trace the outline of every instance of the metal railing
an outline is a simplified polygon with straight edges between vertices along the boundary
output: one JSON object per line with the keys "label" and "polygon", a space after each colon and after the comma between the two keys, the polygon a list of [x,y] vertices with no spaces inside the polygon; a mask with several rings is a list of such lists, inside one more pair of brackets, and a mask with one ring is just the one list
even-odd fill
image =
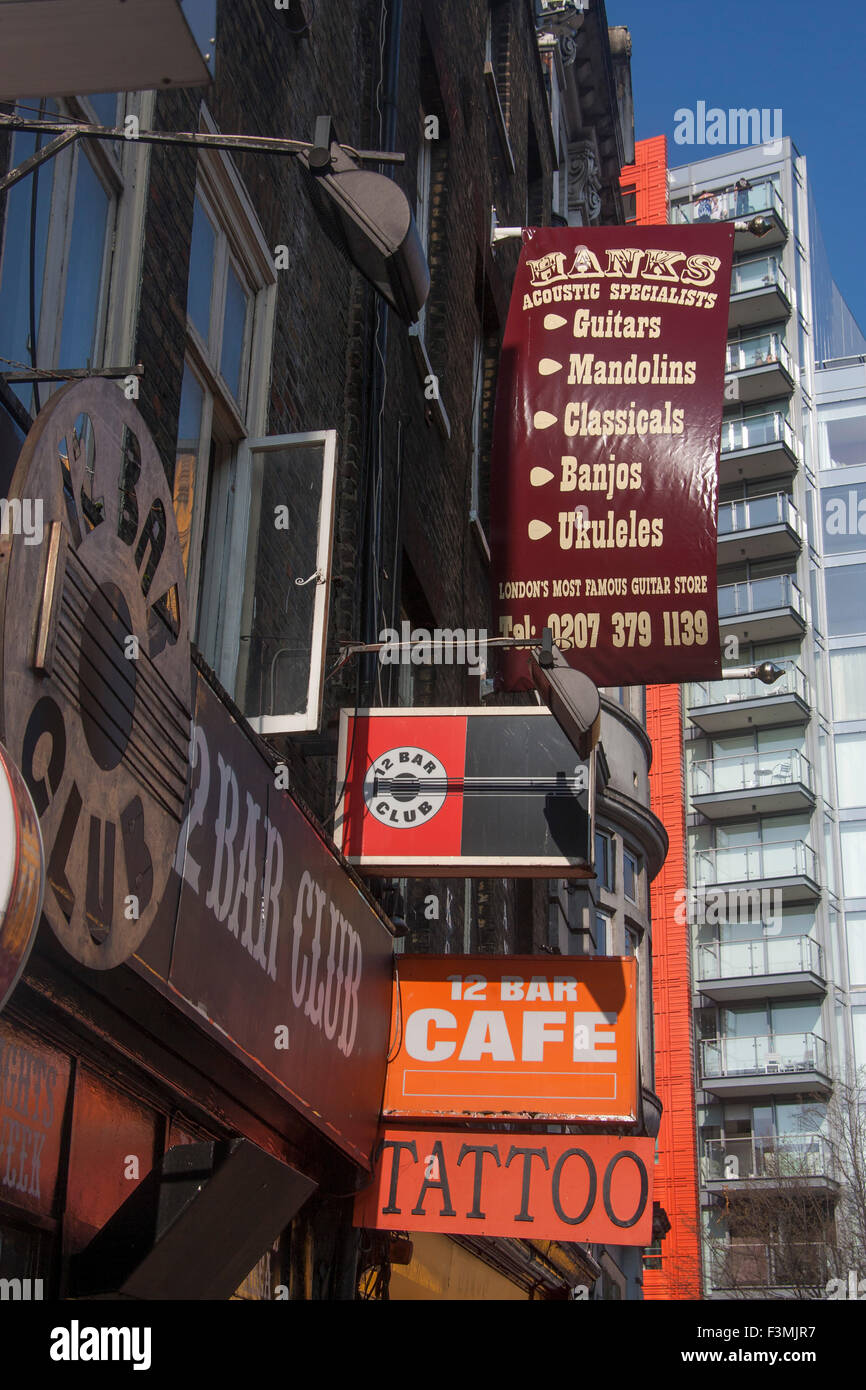
{"label": "metal railing", "polygon": [[774,1076],[813,1071],[827,1072],[827,1046],[824,1039],[813,1033],[795,1033],[740,1038],[728,1036],[701,1040],[701,1074],[704,1079],[756,1075]]}
{"label": "metal railing", "polygon": [[818,883],[817,857],[812,847],[802,840],[788,841],[759,841],[750,845],[695,849],[692,858],[693,884],[732,884],[768,879],[806,876]]}
{"label": "metal railing", "polygon": [[720,586],[718,590],[718,613],[720,619],[788,607],[793,608],[805,622],[806,606],[802,593],[789,575],[776,575],[761,579]]}
{"label": "metal railing", "polygon": [[783,675],[770,686],[756,679],[738,678],[691,683],[688,690],[688,708],[698,708],[788,694],[797,695],[809,705],[810,701],[810,688],[804,673],[799,667],[793,665],[784,669]]}
{"label": "metal railing", "polygon": [[791,293],[790,284],[776,256],[769,256],[758,260],[741,263],[734,266],[732,271],[731,294],[747,293],[774,287],[780,289],[787,300],[791,302]]}
{"label": "metal railing", "polygon": [[742,1242],[711,1252],[712,1283],[717,1289],[759,1288],[824,1289],[830,1276],[830,1253],[825,1245],[818,1242],[789,1242],[773,1245],[756,1242]]}
{"label": "metal railing", "polygon": [[718,533],[720,537],[754,529],[786,524],[802,538],[803,530],[801,517],[786,493],[773,493],[720,504],[718,512]]}
{"label": "metal railing", "polygon": [[698,947],[698,976],[700,980],[739,978],[810,972],[824,979],[823,951],[819,942],[808,936],[763,938],[750,941],[700,943]]}
{"label": "metal railing", "polygon": [[732,452],[779,443],[784,444],[799,458],[796,438],[790,425],[782,412],[775,411],[739,419],[727,419],[723,421],[721,440],[721,453]]}
{"label": "metal railing", "polygon": [[811,790],[813,786],[812,768],[810,762],[796,749],[749,754],[737,754],[693,762],[690,771],[691,795],[696,796],[775,787],[787,787],[796,783],[803,784]]}
{"label": "metal railing", "polygon": [[752,1134],[704,1141],[702,1160],[702,1177],[705,1182],[746,1180],[758,1178],[782,1179],[793,1178],[832,1177],[833,1169],[831,1149],[825,1137],[819,1134],[802,1134],[757,1136]]}
{"label": "metal railing", "polygon": [[671,209],[671,222],[692,224],[696,222],[750,219],[761,214],[776,213],[784,225],[788,225],[784,204],[774,184],[768,179],[753,184],[749,190],[737,190],[733,188],[724,188],[710,192],[708,197],[697,197],[688,202],[679,204]]}
{"label": "metal railing", "polygon": [[771,364],[781,364],[790,375],[794,375],[790,356],[779,334],[772,332],[734,341],[728,343],[726,353],[726,372],[731,373]]}

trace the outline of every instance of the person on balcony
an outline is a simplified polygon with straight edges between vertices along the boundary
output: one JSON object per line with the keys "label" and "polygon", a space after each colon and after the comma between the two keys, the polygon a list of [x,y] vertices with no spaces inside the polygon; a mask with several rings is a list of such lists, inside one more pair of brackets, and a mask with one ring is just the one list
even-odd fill
{"label": "person on balcony", "polygon": [[752,186],[749,180],[742,176],[737,182],[735,186],[736,192],[736,214],[737,218],[749,215],[750,211],[750,205],[749,193]]}
{"label": "person on balcony", "polygon": [[696,214],[696,220],[701,222],[715,220],[717,213],[717,201],[713,193],[705,190],[698,196]]}

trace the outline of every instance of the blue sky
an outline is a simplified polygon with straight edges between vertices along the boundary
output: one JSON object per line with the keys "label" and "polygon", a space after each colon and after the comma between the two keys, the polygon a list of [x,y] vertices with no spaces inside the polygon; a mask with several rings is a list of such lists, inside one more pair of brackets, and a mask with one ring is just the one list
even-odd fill
{"label": "blue sky", "polygon": [[723,152],[724,146],[691,147],[674,144],[674,112],[681,107],[695,109],[699,100],[720,108],[782,108],[782,131],[805,157],[834,278],[865,333],[866,329],[866,270],[862,253],[866,236],[866,6],[851,0],[835,0],[822,4],[804,0],[751,0],[751,4],[709,4],[704,0],[606,0],[608,24],[625,24],[631,31],[636,138],[667,134],[669,164],[686,163],[691,153],[710,155]]}

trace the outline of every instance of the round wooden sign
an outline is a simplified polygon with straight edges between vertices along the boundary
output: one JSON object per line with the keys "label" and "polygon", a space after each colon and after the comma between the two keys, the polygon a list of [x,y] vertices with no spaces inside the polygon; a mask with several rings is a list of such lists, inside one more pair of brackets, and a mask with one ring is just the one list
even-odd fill
{"label": "round wooden sign", "polygon": [[171,494],[157,450],[134,404],[110,381],[96,379],[64,387],[42,409],[23,446],[8,499],[6,540],[0,548],[2,735],[29,789],[41,822],[46,861],[45,917],[66,949],[85,966],[107,970],[129,957],[143,940],[157,911],[173,861],[187,786],[191,704],[191,670],[185,577]]}

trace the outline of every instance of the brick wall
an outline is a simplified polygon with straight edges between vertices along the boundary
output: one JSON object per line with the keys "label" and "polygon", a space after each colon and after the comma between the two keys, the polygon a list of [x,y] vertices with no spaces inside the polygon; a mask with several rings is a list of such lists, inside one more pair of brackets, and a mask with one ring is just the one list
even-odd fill
{"label": "brick wall", "polygon": [[[286,246],[290,269],[279,270],[267,432],[276,434],[336,428],[340,436],[327,671],[336,661],[341,639],[375,638],[405,604],[417,619],[441,627],[491,628],[487,558],[470,523],[474,341],[482,306],[487,355],[484,386],[488,414],[496,377],[490,366],[504,325],[519,246],[507,242],[492,255],[489,243],[491,207],[504,224],[524,221],[530,128],[535,130],[544,207],[549,215],[551,172],[545,99],[530,4],[504,0],[497,6],[497,60],[516,172],[511,172],[483,72],[488,0],[403,0],[397,77],[395,145],[407,158],[393,173],[414,207],[422,109],[439,117],[439,137],[431,151],[430,252],[432,287],[425,320],[425,344],[451,430],[445,435],[406,328],[393,314],[383,332],[381,301],[321,231],[296,160],[243,154],[235,162],[270,247]],[[364,148],[379,147],[390,109],[379,71],[379,0],[320,0],[309,32],[295,37],[267,6],[252,0],[220,4],[217,81],[204,98],[221,131],[311,138],[316,115],[332,114],[339,140]],[[186,331],[186,297],[197,156],[181,149],[155,147],[152,156],[136,354],[146,370],[139,404],[171,476],[176,445]],[[465,883],[432,879],[409,881],[406,906],[409,950],[461,952],[466,941],[481,952],[531,951],[546,940],[547,885],[496,879],[470,884],[470,936],[464,934]],[[360,681],[376,672],[353,661],[325,686],[322,737],[277,740],[296,789],[330,829],[337,787],[336,736],[340,707],[355,704]],[[417,703],[442,705],[477,703],[480,685],[456,665],[418,670]],[[261,630],[286,633],[285,590],[293,560],[277,554],[279,537],[262,538],[271,583],[262,586]],[[156,124],[165,129],[197,129],[200,93],[160,93]],[[313,527],[297,499],[292,499],[294,525]],[[372,616],[366,606],[371,587],[378,600]],[[378,554],[370,540],[377,511]]]}

